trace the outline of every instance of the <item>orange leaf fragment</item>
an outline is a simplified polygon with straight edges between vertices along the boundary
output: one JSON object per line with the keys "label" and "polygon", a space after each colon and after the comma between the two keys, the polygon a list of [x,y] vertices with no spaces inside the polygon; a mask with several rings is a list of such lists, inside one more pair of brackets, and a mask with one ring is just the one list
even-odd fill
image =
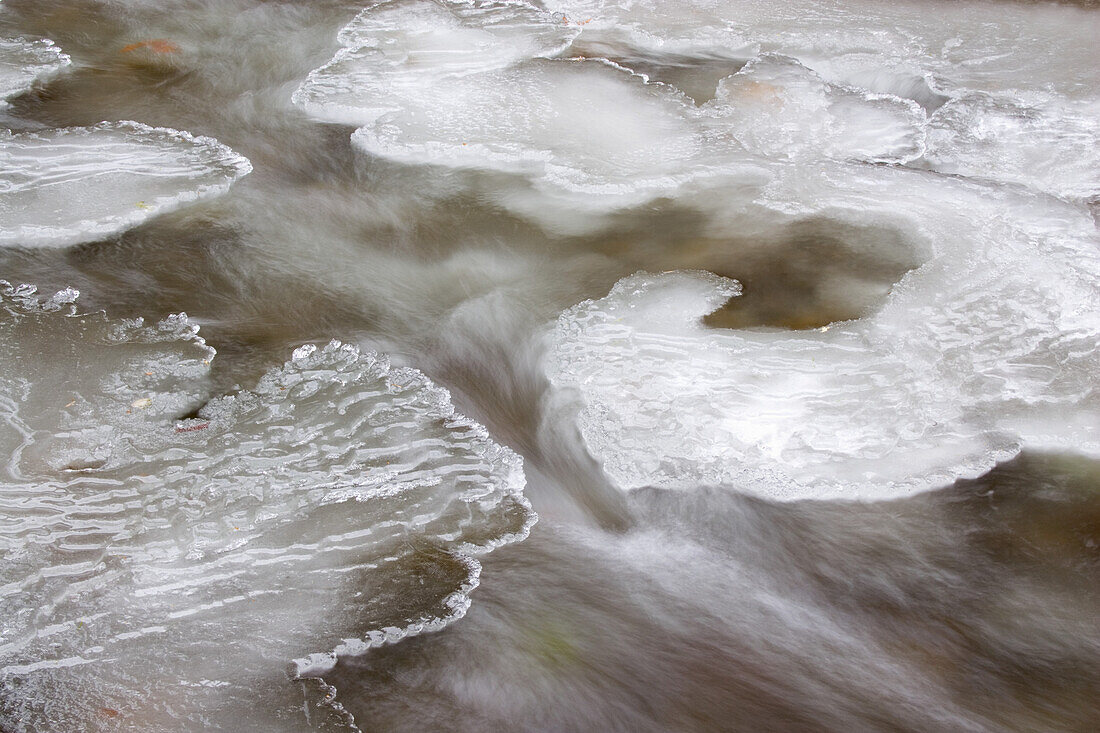
{"label": "orange leaf fragment", "polygon": [[136,42],[128,45],[120,49],[120,53],[129,53],[141,49],[147,49],[155,53],[162,54],[176,53],[180,50],[179,46],[172,42],[166,39],[153,39]]}

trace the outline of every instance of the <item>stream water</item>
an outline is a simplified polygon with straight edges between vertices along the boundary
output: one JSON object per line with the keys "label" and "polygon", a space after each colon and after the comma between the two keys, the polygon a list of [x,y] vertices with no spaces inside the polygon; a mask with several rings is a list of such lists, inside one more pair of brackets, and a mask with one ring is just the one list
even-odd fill
{"label": "stream water", "polygon": [[849,731],[1096,731],[1100,715],[1100,10],[1093,4],[924,0],[544,0],[0,0],[0,730],[7,731]]}

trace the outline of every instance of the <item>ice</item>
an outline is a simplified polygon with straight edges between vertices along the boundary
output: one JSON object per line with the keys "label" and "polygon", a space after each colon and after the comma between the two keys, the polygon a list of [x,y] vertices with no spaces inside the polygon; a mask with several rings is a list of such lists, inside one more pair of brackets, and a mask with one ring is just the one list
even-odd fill
{"label": "ice", "polygon": [[1011,97],[974,93],[949,101],[932,116],[927,162],[933,169],[946,173],[1002,181],[1031,187],[1057,195],[1088,200],[1100,195],[1100,99],[1074,102],[1053,99],[1027,104]]}
{"label": "ice", "polygon": [[[1100,363],[1100,246],[1091,210],[1097,200],[1098,68],[1090,56],[1100,16],[1068,7],[965,4],[940,6],[933,14],[921,3],[792,3],[767,7],[740,1],[685,3],[567,1],[547,5],[582,29],[572,48],[598,51],[624,68],[653,69],[652,80],[683,84],[672,67],[710,68],[718,57],[745,63],[718,80],[708,72],[694,78],[695,112],[683,115],[688,129],[728,132],[742,148],[707,144],[713,168],[704,176],[667,176],[659,198],[696,213],[705,237],[667,243],[672,255],[653,259],[662,268],[711,267],[734,279],[743,271],[758,305],[802,297],[763,277],[761,252],[771,247],[796,270],[838,251],[825,237],[805,240],[805,252],[782,250],[782,230],[826,223],[835,231],[888,231],[882,242],[906,240],[916,265],[895,284],[877,310],[867,308],[878,282],[854,283],[843,272],[868,272],[874,258],[860,262],[861,243],[831,282],[823,270],[813,302],[856,319],[800,331],[751,328],[756,305],[735,318],[708,317],[731,293],[732,282],[709,273],[640,274],[620,282],[606,298],[584,303],[563,315],[554,332],[548,372],[557,389],[553,404],[575,418],[586,445],[621,489],[721,484],[773,499],[831,498],[874,499],[906,495],[981,472],[1026,445],[1096,454],[1100,441],[1094,372]],[[512,196],[510,205],[537,219],[534,197]],[[792,313],[766,322],[814,322],[813,313]],[[700,82],[715,82],[712,100]],[[681,159],[697,172],[696,156]]]}
{"label": "ice", "polygon": [[[508,174],[528,178],[539,192],[600,207],[599,199],[609,199],[614,207],[645,201],[687,179],[707,174],[715,158],[739,147],[726,132],[697,122],[692,101],[668,85],[648,82],[646,78],[605,59],[563,58],[562,53],[579,31],[579,25],[523,4],[481,3],[392,2],[367,8],[339,36],[344,47],[329,64],[313,72],[294,95],[294,101],[317,118],[360,125],[351,140],[361,151],[399,163]],[[501,179],[492,194],[506,202],[517,187],[515,179]]]}
{"label": "ice", "polygon": [[70,58],[49,40],[38,40],[32,41],[19,38],[12,39],[0,38],[0,110],[9,104],[7,100],[29,89],[35,81],[48,77],[71,63]]}
{"label": "ice", "polygon": [[[909,235],[925,263],[902,278],[877,313],[813,330],[711,329],[700,321],[736,291],[733,281],[702,272],[635,275],[620,282],[605,299],[585,302],[562,315],[554,331],[548,372],[566,412],[572,411],[587,446],[616,485],[627,490],[650,485],[675,488],[717,483],[772,499],[884,499],[942,486],[957,478],[976,475],[1027,445],[1100,454],[1100,393],[1092,377],[1100,366],[1100,274],[1097,233],[1089,215],[1080,208],[911,171],[851,166],[782,168],[757,203],[767,207],[757,215],[781,219],[829,216],[841,220],[888,222]],[[748,206],[730,217],[729,226],[746,226]],[[715,206],[730,206],[717,188]]]}
{"label": "ice", "polygon": [[1100,23],[1093,13],[1068,6],[989,3],[943,3],[931,11],[926,3],[867,0],[827,4],[806,0],[770,5],[745,0],[694,0],[673,4],[657,0],[547,0],[546,7],[580,23],[579,44],[597,40],[658,54],[667,53],[702,55],[727,49],[757,49],[749,55],[772,52],[791,56],[835,82],[851,83],[853,74],[871,75],[900,72],[928,77],[945,85],[941,93],[958,88],[1003,91],[1018,88],[1034,91],[1054,89],[1067,95],[1086,91],[1097,76],[1093,41]]}
{"label": "ice", "polygon": [[464,614],[479,575],[477,555],[526,535],[535,518],[522,494],[524,478],[519,456],[493,442],[482,427],[454,413],[448,394],[414,370],[389,366],[385,358],[338,343],[301,347],[285,365],[266,374],[254,388],[211,399],[205,378],[213,353],[182,314],[154,326],[73,312],[74,290],[42,301],[31,288],[4,285],[0,302],[0,338],[3,342],[0,443],[9,457],[0,488],[0,677],[9,693],[0,698],[0,728],[64,730],[139,727],[146,730],[233,729],[246,719],[251,729],[285,727],[287,719],[343,725],[339,707],[321,706],[326,687],[290,685],[283,670],[296,679],[322,674],[337,657],[441,626]]}
{"label": "ice", "polygon": [[394,0],[369,6],[339,33],[338,40],[343,47],[329,63],[313,72],[292,97],[294,102],[313,116],[325,120],[357,125],[368,124],[388,112],[398,112],[410,105],[431,105],[431,97],[467,75],[502,69],[525,59],[554,56],[567,47],[577,32],[545,12],[520,2],[469,2],[421,0]]}
{"label": "ice", "polygon": [[[476,195],[530,219],[554,235],[609,236],[633,212],[669,209],[695,217],[686,242],[671,241],[649,259],[659,268],[711,267],[734,279],[742,269],[757,304],[729,322],[742,326],[784,299],[783,282],[765,283],[763,263],[784,260],[780,231],[823,221],[836,231],[885,231],[879,250],[903,265],[897,284],[861,277],[873,269],[875,241],[840,247],[810,237],[788,272],[846,251],[853,261],[821,268],[813,306],[849,319],[817,331],[717,330],[700,322],[729,283],[706,275],[641,275],[621,283],[607,298],[577,307],[558,325],[550,373],[561,394],[570,393],[585,442],[620,487],[727,483],[773,498],[883,498],[929,489],[988,468],[1026,444],[1096,451],[1095,391],[1088,384],[1098,358],[1097,234],[1089,208],[1096,203],[1100,73],[1093,57],[1099,16],[1069,7],[964,3],[929,9],[927,4],[856,0],[835,5],[803,1],[770,6],[737,0],[669,4],[650,0],[550,0],[530,13],[573,35],[543,46],[545,21],[511,26],[499,53],[430,57],[419,52],[426,37],[393,29],[420,28],[451,5],[386,4],[365,10],[339,38],[346,49],[302,86],[297,101],[340,110],[320,117],[359,125],[351,139],[367,157],[423,169],[426,188],[443,169],[476,173],[461,179]],[[768,325],[820,322],[791,307]],[[901,239],[913,250],[894,259],[890,243]]]}
{"label": "ice", "polygon": [[[1091,72],[1076,55],[1043,91],[1005,84],[1019,69],[1046,68],[1050,60],[1037,51],[1042,38],[1019,31],[1015,9],[1006,16],[972,8],[932,18],[918,8],[871,2],[836,7],[804,4],[764,11],[748,2],[691,3],[673,8],[658,3],[550,2],[546,9],[525,4],[426,2],[386,2],[365,9],[338,36],[341,49],[330,63],[313,72],[293,96],[296,103],[316,118],[358,125],[352,142],[368,154],[403,164],[508,174],[478,182],[483,194],[555,231],[592,229],[602,223],[583,220],[586,213],[620,210],[672,194],[721,170],[742,169],[747,178],[757,177],[759,158],[825,157],[874,163],[913,164],[1010,181],[1028,162],[981,150],[974,137],[995,123],[959,114],[980,87],[1007,93],[1049,94],[1053,88],[1076,92]],[[1037,158],[1049,146],[1061,146],[1058,162],[1046,162],[1048,190],[1077,195],[1092,188],[1087,152],[1096,145],[1085,100],[1063,133],[1065,117],[1008,135],[995,145],[1011,147],[1020,136],[1047,131],[1031,142]],[[968,30],[975,16],[988,21],[974,32],[991,55],[1016,62],[995,84],[958,34]],[[1061,11],[1030,11],[1029,20],[1042,25],[1080,32]],[[924,159],[930,114],[936,143]],[[563,223],[572,211],[579,215],[572,227]]]}
{"label": "ice", "polygon": [[[1095,152],[1100,146],[1096,89],[1100,84],[1094,40],[1100,29],[1098,14],[1058,5],[960,3],[939,6],[931,13],[926,4],[870,1],[829,4],[796,2],[773,8],[736,0],[682,3],[552,0],[547,6],[568,18],[584,19],[574,48],[595,49],[629,67],[660,67],[662,57],[679,66],[705,67],[732,48],[751,62],[742,73],[716,85],[738,90],[753,81],[753,65],[785,81],[783,93],[770,103],[754,84],[742,98],[741,139],[766,154],[793,154],[816,147],[833,156],[848,144],[860,159],[908,163],[919,156],[921,118],[899,106],[901,99],[916,102],[931,119],[931,146],[924,164],[943,172],[1030,186],[1055,195],[1090,200],[1096,196]],[[793,65],[781,72],[774,61],[784,56],[813,71],[798,78]],[[821,96],[821,79],[828,83],[834,103],[826,105]],[[706,91],[690,89],[696,99]],[[663,77],[676,85],[676,76]]]}
{"label": "ice", "polygon": [[252,170],[249,161],[215,140],[165,128],[156,128],[135,122],[106,122],[90,127],[15,133],[0,129],[0,246],[64,246],[108,237],[191,202],[225,193],[232,183]]}
{"label": "ice", "polygon": [[793,58],[770,54],[751,60],[744,68],[720,82],[713,108],[722,119],[730,124],[737,138],[750,150],[772,157],[782,158],[816,156],[898,163],[912,160],[923,154],[926,117],[917,103],[890,95],[880,95],[830,84]]}
{"label": "ice", "polygon": [[500,171],[528,175],[548,188],[616,195],[649,188],[664,189],[670,177],[698,175],[700,170],[688,171],[690,162],[706,169],[703,160],[709,140],[686,116],[686,102],[664,86],[650,84],[605,62],[595,61],[533,61],[504,70],[467,77],[440,84],[424,101],[355,131],[353,143],[372,154],[403,162]]}

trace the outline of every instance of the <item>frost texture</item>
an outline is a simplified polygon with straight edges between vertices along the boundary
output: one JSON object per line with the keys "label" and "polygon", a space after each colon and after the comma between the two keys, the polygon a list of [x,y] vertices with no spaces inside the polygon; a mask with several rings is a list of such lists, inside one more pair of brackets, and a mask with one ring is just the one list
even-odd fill
{"label": "frost texture", "polygon": [[136,122],[101,123],[92,127],[18,133],[0,130],[0,246],[62,246],[111,236],[187,203],[225,193],[234,181],[252,171],[249,161],[213,139],[164,128],[154,128]]}
{"label": "frost texture", "polygon": [[35,81],[50,76],[71,63],[69,57],[48,40],[29,41],[21,38],[9,39],[0,38],[0,110],[7,106],[7,100],[29,89]]}
{"label": "frost texture", "polygon": [[492,441],[482,427],[454,413],[448,394],[414,370],[391,368],[385,358],[334,342],[323,348],[303,347],[250,390],[208,400],[203,379],[212,353],[183,315],[153,326],[72,313],[73,290],[41,303],[31,289],[4,287],[0,304],[0,338],[3,342],[0,444],[9,457],[0,485],[0,723],[5,729],[237,729],[242,719],[256,730],[303,715],[340,722],[339,707],[317,707],[284,677],[289,662],[294,677],[316,676],[343,655],[443,625],[464,613],[478,576],[477,554],[525,536],[535,518],[524,498],[521,459]]}

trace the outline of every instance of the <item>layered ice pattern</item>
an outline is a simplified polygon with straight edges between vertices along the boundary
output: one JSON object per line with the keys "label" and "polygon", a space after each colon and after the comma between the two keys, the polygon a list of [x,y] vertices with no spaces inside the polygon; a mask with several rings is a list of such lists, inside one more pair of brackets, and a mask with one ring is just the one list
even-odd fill
{"label": "layered ice pattern", "polygon": [[0,110],[8,105],[7,100],[29,89],[35,81],[49,77],[72,62],[69,57],[49,40],[33,40],[0,38]]}
{"label": "layered ice pattern", "polygon": [[[0,338],[3,342],[0,445],[9,458],[0,485],[0,675],[8,693],[0,697],[0,726],[33,729],[110,728],[114,717],[150,730],[236,727],[245,717],[255,730],[302,713],[303,697],[287,693],[284,667],[296,678],[316,676],[337,657],[441,625],[463,614],[480,569],[475,555],[525,536],[535,518],[523,496],[522,460],[493,442],[480,426],[454,413],[448,394],[414,370],[390,367],[384,358],[341,344],[301,347],[285,365],[269,372],[251,389],[211,399],[204,379],[213,353],[182,314],[152,326],[74,312],[74,290],[43,300],[30,288],[4,286],[0,296]],[[306,701],[306,716],[340,723],[338,706],[313,709],[324,687]]]}
{"label": "layered ice pattern", "polygon": [[[89,127],[17,132],[0,128],[0,246],[65,246],[112,236],[154,217],[194,201],[225,193],[233,182],[251,171],[250,161],[214,140],[180,131],[128,122],[106,122]],[[71,64],[71,59],[49,40],[0,39],[0,109],[8,105],[7,101]]]}
{"label": "layered ice pattern", "polygon": [[249,161],[215,140],[165,128],[156,128],[134,122],[117,122],[86,127],[16,133],[0,130],[0,246],[62,246],[108,237],[190,202],[225,193],[232,183],[252,170]]}

